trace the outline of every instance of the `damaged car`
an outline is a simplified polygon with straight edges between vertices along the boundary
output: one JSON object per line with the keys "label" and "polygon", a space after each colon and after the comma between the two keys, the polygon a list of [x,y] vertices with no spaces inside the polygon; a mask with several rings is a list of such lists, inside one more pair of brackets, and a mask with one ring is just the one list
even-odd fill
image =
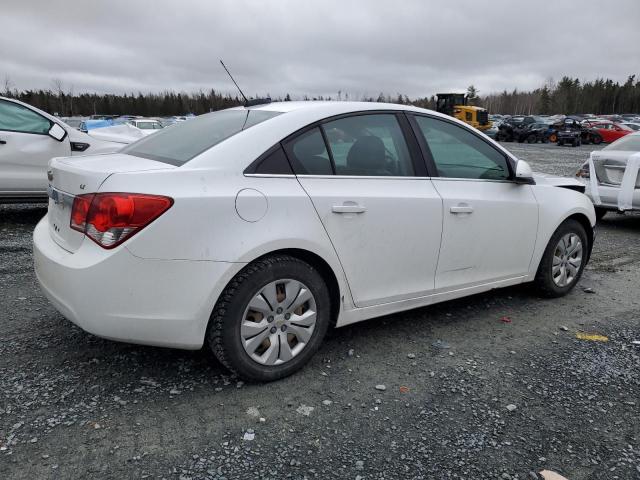
{"label": "damaged car", "polygon": [[588,161],[583,164],[576,174],[586,187],[586,193],[594,203],[597,217],[601,219],[610,211],[623,212],[633,210],[640,210],[640,131],[625,136],[615,141],[601,150],[592,152]]}
{"label": "damaged car", "polygon": [[208,346],[223,365],[245,379],[268,382],[292,374],[308,362],[321,345],[328,329],[516,284],[532,283],[543,296],[560,298],[576,286],[589,259],[593,243],[594,209],[580,181],[533,175],[530,166],[475,129],[449,116],[407,105],[366,102],[253,102],[249,105],[202,115],[144,138],[114,154],[76,158],[57,158],[50,161],[49,210],[33,232],[35,272],[40,286],[53,305],[70,321],[98,336],[126,342],[189,349]]}

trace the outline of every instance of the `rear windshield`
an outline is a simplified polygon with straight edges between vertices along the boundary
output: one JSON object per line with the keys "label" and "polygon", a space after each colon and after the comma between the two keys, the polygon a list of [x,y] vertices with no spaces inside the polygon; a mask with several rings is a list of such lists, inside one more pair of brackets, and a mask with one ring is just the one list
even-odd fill
{"label": "rear windshield", "polygon": [[197,117],[163,129],[124,148],[121,152],[131,155],[150,159],[178,166],[182,165],[201,153],[241,131],[283,113],[281,112],[258,110],[226,110],[202,115]]}
{"label": "rear windshield", "polygon": [[623,151],[633,151],[640,152],[640,135],[635,134],[631,134],[623,137],[617,140],[604,148],[602,150]]}

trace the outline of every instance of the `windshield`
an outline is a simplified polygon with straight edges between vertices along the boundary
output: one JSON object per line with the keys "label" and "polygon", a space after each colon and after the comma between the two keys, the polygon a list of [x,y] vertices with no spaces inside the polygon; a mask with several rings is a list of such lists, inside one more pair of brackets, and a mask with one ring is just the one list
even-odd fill
{"label": "windshield", "polygon": [[632,135],[627,135],[617,140],[604,148],[602,150],[623,151],[633,151],[640,152],[640,135],[636,134],[630,134]]}
{"label": "windshield", "polygon": [[180,166],[217,144],[245,129],[281,114],[281,112],[258,110],[225,110],[199,116],[193,119],[175,125],[171,128],[163,129],[157,133],[146,137],[124,148],[121,152],[128,154]]}

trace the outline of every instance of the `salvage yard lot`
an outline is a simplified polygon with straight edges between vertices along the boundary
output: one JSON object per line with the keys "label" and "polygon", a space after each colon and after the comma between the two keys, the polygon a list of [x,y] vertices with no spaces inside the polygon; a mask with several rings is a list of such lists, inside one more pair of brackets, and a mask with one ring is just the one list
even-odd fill
{"label": "salvage yard lot", "polygon": [[[554,470],[571,479],[640,479],[640,347],[631,343],[640,338],[640,215],[609,215],[597,226],[594,254],[577,289],[565,298],[541,301],[527,286],[505,289],[399,314],[336,330],[301,373],[268,385],[244,384],[230,377],[208,351],[188,352],[115,343],[88,335],[60,316],[38,290],[32,267],[31,232],[46,210],[42,206],[0,206],[0,478],[321,478],[436,478],[529,479],[542,469]],[[575,148],[503,143],[537,171],[571,176],[594,147]],[[594,332],[607,336],[608,343],[576,339],[577,331]]]}

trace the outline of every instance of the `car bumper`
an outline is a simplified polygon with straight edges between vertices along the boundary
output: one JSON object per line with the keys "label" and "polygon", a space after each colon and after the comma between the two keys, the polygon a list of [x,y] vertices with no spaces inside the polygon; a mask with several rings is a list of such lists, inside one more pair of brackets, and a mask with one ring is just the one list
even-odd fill
{"label": "car bumper", "polygon": [[[621,187],[608,185],[598,184],[598,192],[600,203],[596,206],[612,210],[619,210],[619,197],[621,193]],[[640,210],[640,189],[636,188],[633,190],[632,197],[631,210]],[[584,182],[586,189],[585,194],[594,202],[594,197],[592,194],[590,182]]]}
{"label": "car bumper", "polygon": [[132,343],[190,349],[197,349],[202,346],[209,317],[218,296],[230,278],[241,268],[240,264],[205,261],[141,259],[135,256],[124,246],[111,250],[105,250],[86,239],[75,253],[68,252],[55,243],[48,230],[47,216],[36,227],[34,234],[34,263],[37,279],[44,293],[59,312],[85,331],[104,338]]}

